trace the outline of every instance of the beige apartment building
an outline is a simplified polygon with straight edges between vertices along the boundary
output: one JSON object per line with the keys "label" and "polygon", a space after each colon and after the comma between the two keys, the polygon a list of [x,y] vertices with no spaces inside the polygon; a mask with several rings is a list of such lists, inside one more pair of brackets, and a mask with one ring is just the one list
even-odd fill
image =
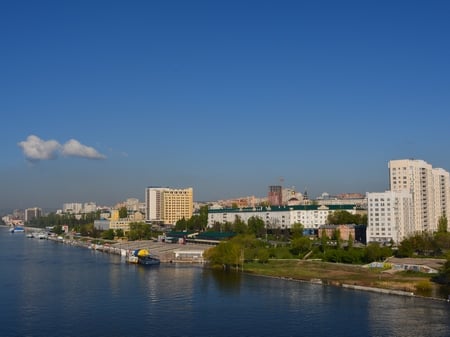
{"label": "beige apartment building", "polygon": [[188,219],[192,217],[193,211],[193,188],[180,189],[176,189],[157,187],[148,187],[145,194],[146,198],[146,221],[149,222],[170,225],[174,225],[179,220],[183,218]]}
{"label": "beige apartment building", "polygon": [[450,211],[450,182],[449,173],[443,169],[434,167],[423,160],[407,159],[401,160],[393,160],[389,161],[390,191],[407,191],[411,194],[413,207],[414,227],[414,232],[429,231],[436,231],[439,218],[444,215],[449,219]]}

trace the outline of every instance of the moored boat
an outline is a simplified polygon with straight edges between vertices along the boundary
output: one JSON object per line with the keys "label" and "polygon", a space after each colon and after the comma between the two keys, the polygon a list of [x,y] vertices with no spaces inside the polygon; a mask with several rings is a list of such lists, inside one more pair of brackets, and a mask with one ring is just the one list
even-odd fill
{"label": "moored boat", "polygon": [[145,265],[149,266],[150,265],[158,265],[160,264],[160,260],[157,256],[150,254],[148,250],[144,249],[138,249],[131,252],[130,253],[127,260],[130,263]]}
{"label": "moored boat", "polygon": [[159,265],[160,263],[160,259],[154,256],[150,255],[142,257],[138,257],[138,264],[147,265]]}
{"label": "moored boat", "polygon": [[41,239],[47,239],[48,237],[47,233],[43,232],[39,232],[38,234],[38,238]]}

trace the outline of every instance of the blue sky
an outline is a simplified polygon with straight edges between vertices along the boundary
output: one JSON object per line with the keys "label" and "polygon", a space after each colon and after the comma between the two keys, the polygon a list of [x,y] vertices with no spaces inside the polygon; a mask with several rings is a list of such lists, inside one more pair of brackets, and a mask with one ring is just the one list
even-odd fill
{"label": "blue sky", "polygon": [[194,200],[214,200],[248,195],[265,196],[269,185],[279,184],[282,176],[285,185],[316,196],[325,191],[329,193],[383,191],[388,188],[387,162],[392,159],[417,158],[450,171],[450,42],[450,1],[84,1],[43,1],[4,1],[0,3],[0,109],[2,124],[0,135],[0,209],[33,207],[60,208],[64,202],[89,202],[110,206],[131,196],[143,200],[146,186],[194,187]]}

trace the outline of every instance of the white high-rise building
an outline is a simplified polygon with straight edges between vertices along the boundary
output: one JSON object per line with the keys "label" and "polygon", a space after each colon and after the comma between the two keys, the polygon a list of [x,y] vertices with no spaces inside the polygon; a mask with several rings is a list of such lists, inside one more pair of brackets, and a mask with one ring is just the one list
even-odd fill
{"label": "white high-rise building", "polygon": [[91,213],[96,212],[97,208],[97,207],[96,203],[92,202],[86,202],[88,203],[84,203],[83,206],[82,212],[85,213]]}
{"label": "white high-rise building", "polygon": [[414,233],[415,229],[413,205],[413,200],[410,192],[405,190],[401,191],[388,191],[380,193],[367,193],[368,213],[367,242],[388,242],[392,241],[396,243],[401,241],[409,235]]}
{"label": "white high-rise building", "polygon": [[436,225],[439,222],[439,218],[443,215],[447,217],[448,222],[450,221],[449,216],[450,218],[450,173],[441,168],[433,168],[434,189],[435,197],[434,195],[435,207],[435,221]]}
{"label": "white high-rise building", "polygon": [[443,169],[437,168],[433,169],[431,165],[422,160],[407,159],[403,160],[392,160],[389,162],[390,186],[390,191],[410,191],[413,201],[414,223],[414,232],[431,231],[436,231],[439,218],[444,215],[448,217],[450,213],[449,205],[450,195],[450,184],[449,173]]}
{"label": "white high-rise building", "polygon": [[76,214],[80,214],[83,208],[83,207],[82,203],[77,203],[73,202],[71,203],[64,203],[63,206],[63,212],[66,213]]}
{"label": "white high-rise building", "polygon": [[193,188],[180,189],[176,189],[157,187],[148,187],[145,194],[146,204],[146,221],[173,225],[179,220],[183,218],[187,220],[191,218],[193,213]]}

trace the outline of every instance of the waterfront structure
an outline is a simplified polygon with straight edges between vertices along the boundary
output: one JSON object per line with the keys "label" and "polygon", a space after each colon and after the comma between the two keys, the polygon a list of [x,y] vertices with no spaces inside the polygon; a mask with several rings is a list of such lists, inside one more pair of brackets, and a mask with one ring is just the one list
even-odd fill
{"label": "waterfront structure", "polygon": [[439,168],[433,168],[432,165],[422,160],[408,159],[401,160],[390,160],[389,165],[390,191],[401,191],[405,190],[410,192],[413,200],[414,224],[414,231],[418,232],[427,231],[433,232],[437,230],[437,226],[440,216],[446,216],[449,221],[450,209],[450,182],[449,173],[443,169]]}
{"label": "waterfront structure", "polygon": [[193,213],[193,188],[179,189],[175,189],[164,187],[148,187],[145,192],[146,214],[146,221],[148,222],[167,225],[175,225],[178,220],[191,218]]}
{"label": "waterfront structure", "polygon": [[25,222],[28,222],[36,218],[39,218],[42,214],[42,209],[37,207],[33,207],[35,208],[27,208],[25,211]]}
{"label": "waterfront structure", "polygon": [[389,191],[377,193],[367,193],[368,213],[367,242],[379,242],[384,243],[391,242],[398,243],[406,237],[415,233],[416,231],[414,219],[413,200],[411,193],[405,189],[400,191]]}
{"label": "waterfront structure", "polygon": [[212,227],[216,224],[233,223],[237,216],[241,220],[247,223],[251,217],[257,217],[263,220],[267,228],[274,229],[274,228],[289,229],[296,223],[301,223],[305,229],[318,229],[321,225],[325,225],[330,214],[336,211],[347,211],[352,214],[356,214],[357,210],[355,205],[348,205],[306,205],[284,206],[253,207],[245,208],[234,208],[212,209],[208,209],[208,227]]}

